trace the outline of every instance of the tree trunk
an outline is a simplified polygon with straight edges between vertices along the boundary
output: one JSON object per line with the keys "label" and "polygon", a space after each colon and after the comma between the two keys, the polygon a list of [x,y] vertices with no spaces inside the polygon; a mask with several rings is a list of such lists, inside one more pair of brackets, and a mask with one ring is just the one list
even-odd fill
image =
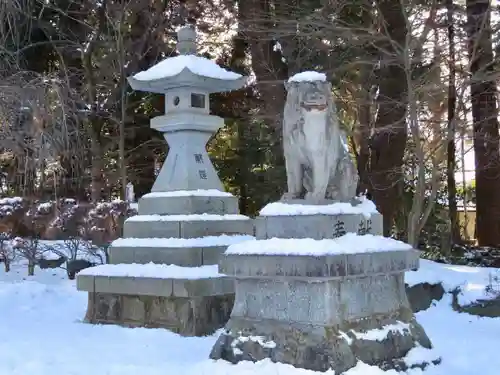
{"label": "tree trunk", "polygon": [[370,191],[379,210],[383,215],[385,236],[390,235],[395,214],[400,202],[398,183],[402,177],[402,167],[407,138],[406,112],[407,108],[407,78],[403,63],[403,57],[400,48],[405,48],[407,29],[401,2],[397,0],[376,0],[384,24],[383,31],[387,39],[382,48],[379,90],[378,101],[378,111],[375,123],[375,132],[371,140],[370,171]]}
{"label": "tree trunk", "polygon": [[[463,216],[464,220],[463,221],[464,235],[466,240],[469,241],[471,237],[468,230],[469,222],[469,217],[467,204],[468,200],[467,192],[466,188],[467,186],[465,166],[465,143],[466,129],[462,126],[460,137],[461,146],[460,147],[461,151],[460,155],[461,171],[461,179],[464,193],[463,196],[464,205],[463,210]],[[475,228],[474,231],[471,235],[475,238]]]}
{"label": "tree trunk", "polygon": [[91,199],[94,203],[101,199],[104,186],[103,181],[103,158],[104,154],[101,145],[102,120],[99,116],[99,109],[96,78],[94,73],[93,58],[93,54],[104,31],[106,23],[107,0],[103,0],[98,8],[96,12],[98,20],[97,28],[88,42],[87,48],[82,51],[82,64],[84,69],[86,86],[86,97],[91,109],[88,117],[87,128],[90,136],[91,165]]}
{"label": "tree trunk", "polygon": [[449,48],[449,62],[448,67],[449,71],[448,92],[448,111],[447,126],[448,132],[447,143],[447,176],[448,198],[449,216],[451,227],[451,236],[452,244],[460,243],[461,239],[457,208],[457,203],[456,198],[457,194],[455,177],[456,167],[455,127],[456,99],[456,92],[455,77],[456,73],[455,44],[455,32],[453,22],[453,17],[454,13],[453,6],[453,0],[446,0],[447,14],[447,25]]}
{"label": "tree trunk", "polygon": [[4,269],[6,273],[9,272],[10,272],[11,267],[10,267],[11,265],[9,260],[8,259],[4,259]]}
{"label": "tree trunk", "polygon": [[94,138],[91,141],[91,151],[92,155],[91,170],[91,198],[92,202],[97,202],[103,198],[103,190],[104,186],[103,179],[103,161],[102,150],[99,141]]}
{"label": "tree trunk", "polygon": [[34,274],[35,264],[33,260],[29,260],[28,263],[28,276],[34,276]]}
{"label": "tree trunk", "polygon": [[125,58],[125,54],[124,39],[121,31],[123,27],[125,9],[121,13],[120,21],[117,28],[118,32],[118,36],[117,45],[119,52],[120,81],[121,85],[120,90],[120,99],[119,106],[120,110],[119,129],[119,160],[120,182],[121,187],[120,192],[120,196],[122,200],[127,200],[127,171],[125,153],[125,125],[126,119],[127,97],[126,95],[127,91],[127,86],[125,66],[126,63]]}
{"label": "tree trunk", "polygon": [[475,160],[476,168],[476,210],[477,239],[480,246],[500,246],[500,175],[499,134],[498,113],[496,101],[497,93],[496,83],[493,77],[494,72],[492,44],[491,13],[489,0],[466,0],[467,12],[471,77],[471,89]]}
{"label": "tree trunk", "polygon": [[358,146],[357,161],[357,168],[359,176],[359,180],[357,192],[363,194],[367,192],[370,186],[369,179],[369,166],[370,154],[369,141],[372,123],[371,104],[372,99],[370,89],[371,85],[367,78],[369,72],[367,68],[363,73],[359,107],[358,126],[355,133],[356,141]]}
{"label": "tree trunk", "polygon": [[[272,30],[272,24],[271,5],[269,0],[248,0],[239,2],[239,19],[241,23],[241,31],[246,37],[250,49],[252,60],[252,67],[257,79],[257,84],[265,110],[264,119],[270,124],[274,125],[277,129],[281,130],[282,113],[286,97],[283,80],[287,78],[286,65],[281,59],[281,53],[274,48],[275,43],[271,34],[260,30]],[[264,20],[269,20],[269,26]]]}
{"label": "tree trunk", "polygon": [[257,87],[262,104],[260,107],[259,116],[273,131],[270,143],[272,158],[271,162],[279,173],[278,175],[279,185],[285,182],[285,170],[282,143],[282,115],[286,98],[286,93],[283,83],[288,77],[287,65],[282,60],[282,55],[280,51],[275,49],[275,41],[272,34],[273,26],[273,15],[271,11],[271,2],[267,0],[246,0],[239,2],[239,19],[241,26],[241,31],[245,36],[250,48],[252,68],[257,80]]}

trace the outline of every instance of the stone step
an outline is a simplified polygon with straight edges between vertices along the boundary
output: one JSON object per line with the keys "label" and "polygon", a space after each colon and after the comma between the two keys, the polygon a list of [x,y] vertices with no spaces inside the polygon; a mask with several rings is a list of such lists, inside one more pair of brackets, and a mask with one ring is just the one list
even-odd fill
{"label": "stone step", "polygon": [[238,214],[238,198],[229,193],[216,190],[196,190],[192,191],[153,192],[140,197],[138,204],[138,209],[139,215],[156,215],[203,214],[203,213],[212,214]]}
{"label": "stone step", "polygon": [[407,243],[390,238],[368,234],[360,235],[350,233],[338,238],[318,240],[308,239],[281,239],[277,238],[237,243],[229,246],[219,264],[221,272],[230,276],[239,277],[275,277],[340,279],[354,277],[362,277],[381,274],[386,275],[396,273],[400,274],[404,271],[418,269],[420,256],[420,252]]}
{"label": "stone step", "polygon": [[234,282],[224,275],[218,274],[218,266],[186,267],[151,264],[129,264],[103,265],[82,270],[77,276],[77,290],[88,292],[88,303],[85,321],[91,323],[115,324],[136,327],[165,328],[185,336],[203,336],[212,334],[218,329],[222,328],[229,318],[234,301]]}
{"label": "stone step", "polygon": [[143,295],[167,297],[198,297],[229,294],[234,293],[233,281],[226,276],[219,273],[217,264],[198,267],[180,267],[182,266],[148,263],[150,264],[107,264],[89,268],[81,271],[77,276],[77,290],[95,293],[107,293],[125,295]]}
{"label": "stone step", "polygon": [[229,245],[245,241],[254,240],[254,236],[244,235],[235,235],[231,236],[223,235],[221,236],[210,236],[199,238],[186,239],[176,238],[121,238],[114,241],[109,248],[109,263],[114,264],[130,264],[134,263],[139,264],[155,263],[162,264],[173,264],[185,267],[196,267],[204,265],[211,265],[218,264],[221,255]]}
{"label": "stone step", "polygon": [[381,235],[383,232],[383,224],[382,215],[378,213],[374,213],[369,215],[346,213],[344,214],[308,214],[290,215],[260,216],[255,219],[256,235],[257,239],[284,238],[310,238],[318,240],[323,239],[331,239],[342,236],[346,233],[368,234]]}
{"label": "stone step", "polygon": [[323,204],[311,204],[303,199],[275,202],[269,204],[262,208],[259,216],[255,221],[257,239],[284,238],[296,238],[331,239],[341,236],[346,233],[368,234],[381,235],[383,231],[383,224],[382,215],[377,211],[374,203],[364,198],[357,198],[351,202],[339,202],[327,201]]}
{"label": "stone step", "polygon": [[139,215],[130,217],[125,221],[123,233],[124,238],[197,238],[209,236],[240,234],[243,235],[254,235],[254,222],[248,217],[243,215],[231,214],[224,215],[204,214],[195,214],[193,215]]}

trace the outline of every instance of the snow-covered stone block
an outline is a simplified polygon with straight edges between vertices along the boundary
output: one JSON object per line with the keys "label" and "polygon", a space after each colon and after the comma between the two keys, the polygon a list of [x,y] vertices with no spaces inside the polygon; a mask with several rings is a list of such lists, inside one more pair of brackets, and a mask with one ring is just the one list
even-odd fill
{"label": "snow-covered stone block", "polygon": [[305,210],[303,214],[291,215],[278,215],[260,216],[255,219],[256,238],[260,239],[283,238],[295,238],[330,239],[338,237],[347,233],[370,234],[381,235],[383,232],[383,222],[382,215],[376,212],[369,215],[362,213],[327,213],[326,209],[323,213],[314,213],[314,211]]}
{"label": "snow-covered stone block", "polygon": [[234,281],[219,273],[216,265],[196,267],[182,267],[175,265],[151,264],[122,264],[97,266],[80,272],[77,277],[77,289],[89,293],[89,300],[85,321],[92,323],[111,323],[131,326],[164,327],[184,335],[202,335],[209,334],[221,327],[228,319],[234,296]]}
{"label": "snow-covered stone block", "polygon": [[248,217],[243,215],[231,214],[222,215],[206,214],[191,214],[189,215],[140,215],[134,216],[126,220],[124,224],[124,238],[195,238],[225,234],[230,235],[235,234],[254,235],[254,222]]}
{"label": "snow-covered stone block", "polygon": [[210,335],[223,326],[229,317],[234,300],[234,294],[191,298],[138,295],[128,295],[109,293],[88,293],[88,306],[84,321],[95,324],[113,324],[131,327],[164,328],[184,336],[203,336]]}
{"label": "snow-covered stone block", "polygon": [[223,273],[237,277],[244,276],[269,276],[273,277],[284,276],[295,278],[313,277],[324,278],[342,278],[354,276],[403,273],[404,271],[418,268],[419,262],[419,252],[415,250],[409,245],[402,242],[380,236],[368,235],[357,235],[352,232],[336,239],[324,240],[300,239],[276,239],[253,241],[247,241],[229,246],[220,264]]}
{"label": "snow-covered stone block", "polygon": [[298,238],[327,239],[339,237],[347,233],[370,234],[381,235],[383,231],[383,221],[382,216],[377,210],[374,203],[364,197],[359,197],[351,202],[336,202],[326,201],[322,204],[307,204],[301,199],[287,201],[273,202],[261,209],[260,216],[255,219],[256,235],[257,239],[284,238]]}
{"label": "snow-covered stone block", "polygon": [[219,215],[228,214],[238,214],[238,198],[228,193],[211,189],[209,190],[179,191],[149,193],[139,199],[138,206],[139,215],[166,215],[205,214],[215,214]]}
{"label": "snow-covered stone block", "polygon": [[136,263],[140,264],[153,263],[175,264],[180,266],[189,267],[197,267],[203,265],[217,264],[222,253],[226,250],[229,245],[244,241],[250,241],[256,239],[252,236],[246,235],[222,235],[188,239],[180,238],[121,238],[112,242],[108,250],[109,254],[109,260],[111,264],[117,264],[122,263],[127,264]]}
{"label": "snow-covered stone block", "polygon": [[291,216],[314,215],[330,215],[353,214],[361,214],[368,219],[374,214],[378,214],[375,204],[370,200],[363,196],[362,196],[351,202],[335,202],[325,200],[324,204],[313,204],[307,203],[302,199],[274,202],[268,204],[260,210],[260,216]]}

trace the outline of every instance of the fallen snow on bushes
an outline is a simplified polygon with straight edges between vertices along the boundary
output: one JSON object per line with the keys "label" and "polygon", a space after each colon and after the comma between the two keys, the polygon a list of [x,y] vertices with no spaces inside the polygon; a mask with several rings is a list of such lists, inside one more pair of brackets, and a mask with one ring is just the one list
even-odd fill
{"label": "fallen snow on bushes", "polygon": [[92,247],[90,242],[74,239],[76,240],[70,240],[66,242],[62,240],[40,240],[39,244],[40,248],[40,253],[43,258],[49,260],[59,259],[62,255],[68,259],[84,259],[97,264],[103,263],[106,258],[104,250],[102,248]]}
{"label": "fallen snow on bushes", "polygon": [[458,303],[462,306],[468,305],[477,300],[487,300],[495,298],[500,294],[500,271],[498,268],[478,267],[471,267],[436,263],[428,260],[420,260],[421,268],[416,271],[407,272],[405,276],[405,282],[410,286],[426,282],[430,284],[442,284],[445,291],[450,292],[458,290]]}
{"label": "fallen snow on bushes", "polygon": [[[317,373],[279,364],[273,364],[268,359],[257,363],[243,362],[235,365],[222,361],[212,361],[207,358],[218,335],[200,338],[182,337],[163,329],[124,328],[110,325],[93,325],[81,323],[86,311],[87,293],[76,291],[75,282],[67,280],[63,270],[36,270],[35,276],[29,279],[25,276],[27,270],[16,265],[10,273],[0,272],[0,337],[0,374],[13,375],[47,375],[60,374],[83,375],[163,375],[168,374],[191,375],[333,375],[333,372]],[[408,371],[408,375],[497,375],[500,367],[500,356],[496,354],[500,335],[500,319],[482,318],[453,311],[451,307],[451,296],[447,293],[442,301],[425,311],[416,314],[417,319],[423,326],[436,348],[430,351],[420,348],[412,350],[406,358],[407,363],[415,363],[422,358],[434,359],[437,355],[442,356],[442,365],[430,366],[425,372],[418,369]],[[425,282],[425,275],[435,282],[435,273],[449,274],[449,267],[423,261],[419,279]],[[398,375],[395,371],[385,371],[359,362],[356,367],[348,371],[345,375]],[[476,282],[477,273],[466,266],[461,275],[472,283]]]}

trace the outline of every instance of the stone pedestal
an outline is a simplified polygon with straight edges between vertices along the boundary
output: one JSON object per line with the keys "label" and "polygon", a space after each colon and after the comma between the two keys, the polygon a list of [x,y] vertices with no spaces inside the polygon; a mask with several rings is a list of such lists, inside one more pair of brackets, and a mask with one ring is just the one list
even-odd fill
{"label": "stone pedestal", "polygon": [[[298,367],[318,371],[334,370],[337,375],[353,367],[358,360],[387,369],[405,370],[406,366],[403,359],[410,350],[417,347],[431,348],[431,342],[414,317],[407,298],[404,281],[404,271],[418,268],[419,253],[406,244],[379,236],[382,228],[372,222],[381,220],[380,215],[333,214],[319,214],[287,216],[279,215],[259,217],[257,229],[257,241],[237,244],[229,247],[219,265],[220,271],[236,280],[236,294],[234,307],[225,329],[213,348],[210,357],[214,359],[224,359],[234,363],[244,360],[258,361],[266,358]],[[354,229],[367,220],[371,220],[376,235],[363,231],[358,235]],[[339,237],[334,228],[337,221],[343,222],[348,233]]]}
{"label": "stone pedestal", "polygon": [[224,124],[223,119],[209,114],[209,94],[241,88],[246,81],[241,75],[226,71],[211,61],[194,55],[196,35],[192,27],[184,27],[178,31],[180,56],[172,57],[128,79],[133,89],[165,94],[166,115],[153,118],[150,126],[163,134],[170,147],[167,158],[153,186],[151,193],[144,196],[138,202],[139,215],[127,219],[124,224],[123,237],[112,243],[109,249],[110,264],[89,268],[77,275],[77,288],[89,294],[86,322],[146,327],[164,327],[183,335],[207,335],[222,327],[228,320],[234,298],[234,282],[217,271],[217,265],[220,255],[228,245],[254,238],[254,225],[250,218],[238,214],[238,199],[225,192],[205,149],[207,140]]}

